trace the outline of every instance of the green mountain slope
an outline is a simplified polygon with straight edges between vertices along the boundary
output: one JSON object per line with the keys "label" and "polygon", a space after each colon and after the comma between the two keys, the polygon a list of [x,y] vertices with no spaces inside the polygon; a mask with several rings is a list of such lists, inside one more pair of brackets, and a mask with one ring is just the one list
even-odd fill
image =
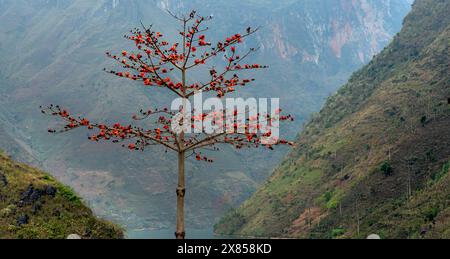
{"label": "green mountain slope", "polygon": [[16,163],[4,154],[0,152],[0,239],[54,239],[63,239],[72,234],[77,234],[84,238],[105,239],[122,238],[123,234],[122,230],[116,226],[108,222],[96,218],[93,214],[69,188],[57,182],[50,176],[37,170],[22,164]]}
{"label": "green mountain slope", "polygon": [[349,82],[328,100],[324,108],[305,127],[299,138],[298,146],[285,160],[261,189],[238,209],[226,215],[216,227],[218,233],[265,236],[282,236],[308,238],[363,238],[374,232],[386,238],[450,238],[450,184],[449,168],[450,158],[450,66],[450,2],[439,0],[417,0],[412,11],[405,20],[403,29],[390,45],[368,65],[353,75]]}

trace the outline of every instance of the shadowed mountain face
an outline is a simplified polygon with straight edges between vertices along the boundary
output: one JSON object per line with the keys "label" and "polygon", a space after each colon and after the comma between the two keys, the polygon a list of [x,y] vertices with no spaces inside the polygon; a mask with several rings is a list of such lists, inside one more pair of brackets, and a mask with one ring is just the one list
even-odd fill
{"label": "shadowed mountain face", "polygon": [[450,238],[450,232],[450,173],[450,106],[448,98],[450,94],[449,54],[450,50],[450,2],[437,0],[417,0],[406,19],[402,30],[389,46],[378,55],[366,66],[354,74],[346,85],[328,100],[322,111],[306,125],[298,140],[298,146],[281,164],[267,183],[237,210],[230,212],[217,227],[218,232],[233,234],[311,238],[364,238],[375,232],[384,238]]}
{"label": "shadowed mountain face", "polygon": [[[77,190],[93,207],[97,213],[116,219],[132,228],[137,227],[157,228],[170,226],[174,217],[176,166],[173,162],[174,156],[158,149],[136,154],[109,144],[97,145],[88,142],[86,132],[80,131],[55,137],[47,135],[46,128],[55,125],[53,121],[40,115],[38,106],[52,103],[60,104],[93,120],[127,123],[138,109],[170,104],[173,97],[162,91],[145,89],[140,85],[105,74],[101,69],[114,66],[104,55],[105,50],[120,51],[132,46],[120,36],[140,23],[151,24],[165,33],[169,39],[175,39],[177,24],[162,10],[167,8],[178,14],[196,8],[202,14],[214,16],[208,37],[218,39],[243,30],[249,26],[262,26],[257,35],[246,43],[245,47],[261,47],[251,61],[269,65],[271,69],[256,74],[257,83],[239,92],[242,97],[280,97],[282,108],[297,116],[297,122],[283,130],[287,136],[294,136],[305,117],[318,110],[326,97],[348,78],[352,71],[360,67],[385,46],[400,28],[402,19],[409,9],[408,1],[343,0],[229,1],[176,1],[112,0],[108,1],[30,0],[0,0],[0,109],[3,113],[0,117],[0,143],[4,149],[22,160],[34,161]],[[200,227],[211,224],[224,210],[243,201],[268,176],[287,150],[280,150],[269,154],[245,151],[240,153],[227,149],[213,155],[217,162],[212,167],[191,162],[188,166],[188,223]],[[203,74],[194,74],[195,79],[201,79]]]}

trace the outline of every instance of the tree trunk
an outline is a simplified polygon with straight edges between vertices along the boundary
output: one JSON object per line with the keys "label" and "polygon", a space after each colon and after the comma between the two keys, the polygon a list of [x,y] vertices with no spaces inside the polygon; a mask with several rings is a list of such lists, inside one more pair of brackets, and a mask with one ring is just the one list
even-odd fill
{"label": "tree trunk", "polygon": [[[184,205],[185,201],[186,188],[185,177],[185,133],[184,129],[185,121],[184,121],[187,103],[186,94],[186,69],[182,69],[182,86],[183,102],[182,106],[183,118],[181,125],[182,126],[182,130],[179,136],[178,145],[179,143],[178,162],[178,186],[176,191],[177,195],[177,214],[176,218],[177,222],[176,231],[175,233],[176,239],[185,239],[186,235],[185,228]],[[183,53],[187,52],[186,51],[186,43],[184,37],[183,44]],[[184,24],[184,31],[186,31],[186,21]]]}
{"label": "tree trunk", "polygon": [[185,239],[186,234],[185,230],[184,211],[184,200],[186,192],[185,181],[185,152],[183,151],[178,154],[178,186],[176,191],[177,195],[177,212],[176,221],[177,219],[176,234],[175,232],[176,239]]}

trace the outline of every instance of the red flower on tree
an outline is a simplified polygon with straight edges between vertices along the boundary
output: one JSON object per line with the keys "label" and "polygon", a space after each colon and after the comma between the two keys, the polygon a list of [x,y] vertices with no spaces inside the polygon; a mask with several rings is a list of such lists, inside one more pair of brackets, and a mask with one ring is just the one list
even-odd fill
{"label": "red flower on tree", "polygon": [[[241,78],[239,73],[245,70],[266,69],[264,65],[244,63],[245,59],[256,50],[252,48],[239,55],[236,47],[246,38],[255,33],[257,29],[248,28],[243,34],[235,34],[216,43],[208,42],[204,33],[209,29],[203,25],[212,18],[199,16],[193,11],[187,16],[180,17],[169,13],[182,24],[181,39],[179,43],[171,44],[163,38],[163,34],[143,25],[141,29],[135,29],[126,38],[134,42],[136,48],[136,52],[122,51],[121,55],[115,55],[107,51],[106,55],[114,60],[122,67],[122,71],[110,70],[105,71],[116,76],[142,83],[145,87],[155,87],[167,89],[176,96],[187,100],[200,91],[204,93],[213,93],[219,97],[223,97],[227,94],[235,91],[237,87],[243,87],[256,80],[252,78]],[[264,115],[266,124],[261,123],[252,124],[258,118],[247,118],[244,133],[228,133],[230,127],[234,129],[238,128],[238,124],[228,125],[226,132],[214,134],[199,133],[193,134],[179,133],[171,128],[173,118],[177,114],[167,109],[141,110],[138,115],[133,116],[134,121],[154,118],[158,127],[147,129],[136,126],[117,123],[110,125],[92,122],[85,118],[72,115],[66,110],[54,104],[41,109],[43,113],[59,117],[66,123],[62,129],[49,129],[49,133],[60,133],[83,127],[94,132],[89,138],[93,142],[110,141],[114,143],[128,143],[121,145],[130,150],[145,150],[148,146],[160,145],[178,154],[177,218],[176,239],[185,239],[184,206],[185,188],[185,159],[194,154],[196,161],[214,162],[201,154],[201,149],[208,149],[219,150],[217,146],[222,144],[231,145],[238,149],[246,147],[265,148],[272,150],[276,145],[294,145],[290,141],[273,138],[269,145],[260,139],[264,137],[271,137],[271,132],[262,133],[255,133],[253,128],[260,129],[271,124],[273,120],[294,120],[290,115],[281,116],[281,110],[277,111],[277,116]],[[188,83],[188,71],[206,64],[212,59],[224,54],[225,60],[224,68],[221,72],[216,68],[207,68],[209,78],[207,82]],[[203,121],[210,117],[222,125],[226,115],[218,113],[202,114],[199,119],[192,115],[191,124],[197,120]],[[180,127],[188,121],[181,120]],[[185,109],[186,103],[180,109]]]}

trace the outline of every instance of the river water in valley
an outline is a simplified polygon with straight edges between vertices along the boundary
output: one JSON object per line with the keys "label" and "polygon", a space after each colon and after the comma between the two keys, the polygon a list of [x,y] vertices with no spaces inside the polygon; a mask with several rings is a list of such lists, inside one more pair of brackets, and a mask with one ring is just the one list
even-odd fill
{"label": "river water in valley", "polygon": [[[130,239],[174,239],[174,229],[164,229],[162,230],[131,230],[127,231],[127,238]],[[186,238],[189,239],[230,239],[230,237],[219,236],[214,234],[212,227],[207,229],[187,229],[186,231],[187,235]]]}

